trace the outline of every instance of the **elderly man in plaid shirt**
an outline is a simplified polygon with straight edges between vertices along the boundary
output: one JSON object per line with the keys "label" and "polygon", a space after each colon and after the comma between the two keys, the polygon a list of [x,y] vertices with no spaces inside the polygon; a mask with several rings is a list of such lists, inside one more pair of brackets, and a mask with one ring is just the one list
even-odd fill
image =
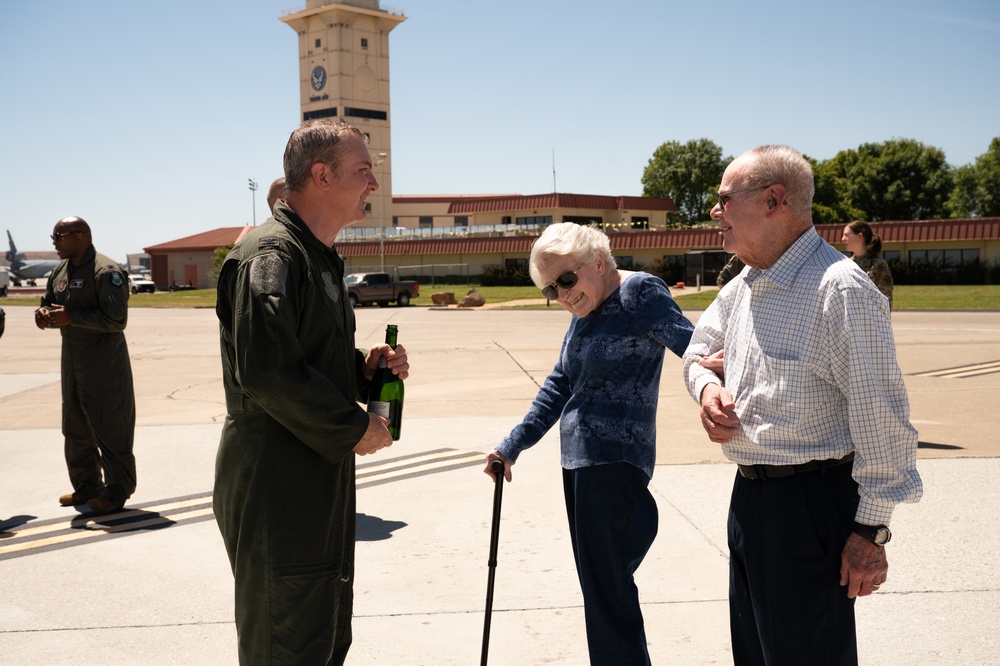
{"label": "elderly man in plaid shirt", "polygon": [[862,270],[819,237],[810,219],[814,185],[811,167],[799,153],[785,146],[762,146],[740,156],[726,168],[712,217],[719,221],[724,249],[739,256],[748,266],[724,288],[699,320],[683,361],[688,390],[701,407],[701,420],[708,435],[738,467],[729,508],[730,608],[733,652],[735,664],[858,664],[854,608],[855,597],[869,595],[886,581],[888,566],[884,546],[891,536],[888,526],[896,504],[919,501],[923,488],[915,466],[917,434],[909,421],[909,403],[896,357],[888,302]]}

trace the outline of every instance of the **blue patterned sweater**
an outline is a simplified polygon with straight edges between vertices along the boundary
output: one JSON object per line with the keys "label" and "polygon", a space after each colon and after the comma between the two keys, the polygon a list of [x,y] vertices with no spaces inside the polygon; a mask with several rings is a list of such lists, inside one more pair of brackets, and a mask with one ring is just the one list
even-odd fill
{"label": "blue patterned sweater", "polygon": [[574,315],[564,339],[558,361],[540,389],[527,414],[496,449],[507,458],[515,461],[520,452],[538,442],[556,421],[560,419],[561,465],[566,470],[617,462],[629,462],[652,477],[655,462],[656,414],[664,348],[681,357],[689,342],[693,327],[672,298],[666,285],[661,279],[642,272],[628,274],[621,286],[595,310],[582,319]]}

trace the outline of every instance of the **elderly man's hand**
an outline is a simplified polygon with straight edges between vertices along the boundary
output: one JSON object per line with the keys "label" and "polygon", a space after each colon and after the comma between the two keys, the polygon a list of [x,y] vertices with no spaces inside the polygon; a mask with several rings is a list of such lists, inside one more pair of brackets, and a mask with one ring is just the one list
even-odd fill
{"label": "elderly man's hand", "polygon": [[857,534],[852,533],[848,538],[842,553],[842,560],[840,584],[848,588],[847,593],[850,598],[861,596],[868,596],[887,580],[888,563],[884,547],[879,547]]}
{"label": "elderly man's hand", "polygon": [[719,443],[729,442],[738,430],[739,420],[735,413],[735,403],[730,392],[717,384],[711,383],[706,385],[702,393],[701,400],[702,409],[700,415],[703,426],[712,442]]}

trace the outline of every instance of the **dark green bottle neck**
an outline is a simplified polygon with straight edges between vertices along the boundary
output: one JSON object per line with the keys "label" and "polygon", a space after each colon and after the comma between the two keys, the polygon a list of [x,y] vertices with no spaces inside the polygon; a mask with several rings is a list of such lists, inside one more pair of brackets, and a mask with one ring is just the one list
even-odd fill
{"label": "dark green bottle neck", "polygon": [[389,345],[393,349],[395,349],[397,345],[397,337],[398,329],[396,325],[388,325],[386,330],[385,343]]}

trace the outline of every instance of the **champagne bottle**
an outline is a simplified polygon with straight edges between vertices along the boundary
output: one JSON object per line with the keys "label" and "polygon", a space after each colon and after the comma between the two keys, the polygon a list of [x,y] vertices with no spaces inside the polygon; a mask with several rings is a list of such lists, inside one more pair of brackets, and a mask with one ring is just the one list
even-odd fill
{"label": "champagne bottle", "polygon": [[[388,430],[394,441],[400,438],[404,390],[403,381],[388,369],[385,357],[380,360],[369,388],[367,411],[383,417],[389,421]],[[387,325],[385,343],[395,350],[397,342],[397,325]]]}

